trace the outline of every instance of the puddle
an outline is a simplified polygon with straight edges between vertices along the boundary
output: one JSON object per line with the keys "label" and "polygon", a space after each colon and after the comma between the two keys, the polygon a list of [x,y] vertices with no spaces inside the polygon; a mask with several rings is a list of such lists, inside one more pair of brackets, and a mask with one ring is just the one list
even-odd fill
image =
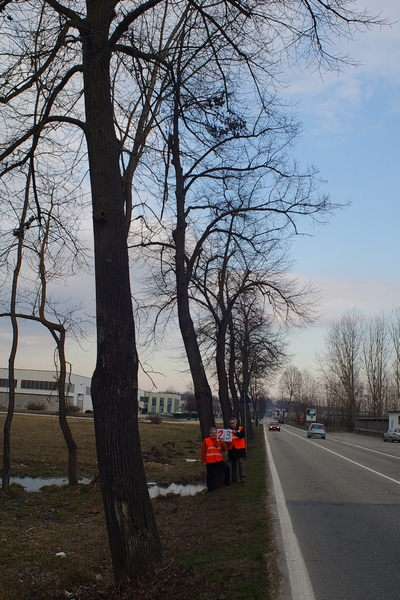
{"label": "puddle", "polygon": [[158,496],[166,495],[170,493],[177,494],[184,496],[190,496],[202,491],[206,489],[206,486],[203,484],[198,484],[180,485],[173,483],[166,487],[162,487],[158,486],[154,483],[148,483],[148,486],[150,498],[154,498]]}
{"label": "puddle", "polygon": [[[171,493],[186,496],[191,496],[206,489],[206,486],[202,484],[198,484],[180,485],[173,483],[167,487],[161,487],[154,483],[148,483],[148,486],[150,498],[153,498]],[[68,479],[59,477],[57,478],[43,478],[21,477],[11,477],[9,482],[20,484],[29,492],[37,492],[44,486],[55,485],[60,486],[68,484]],[[92,480],[88,478],[79,480],[79,483],[88,484]],[[0,486],[2,481],[0,477]]]}
{"label": "puddle", "polygon": [[[10,477],[10,483],[16,483],[22,485],[26,491],[33,492],[40,491],[40,488],[44,486],[55,485],[60,486],[64,485],[68,485],[68,478],[57,477],[53,478],[33,478],[28,476],[26,477]],[[82,478],[84,479],[79,479],[79,483],[88,484],[91,480],[88,478]],[[2,482],[2,480],[0,476],[0,486]]]}

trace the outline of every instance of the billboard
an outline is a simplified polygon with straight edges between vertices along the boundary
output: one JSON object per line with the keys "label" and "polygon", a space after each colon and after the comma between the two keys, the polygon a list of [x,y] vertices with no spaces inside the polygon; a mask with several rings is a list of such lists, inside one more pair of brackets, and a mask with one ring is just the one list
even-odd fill
{"label": "billboard", "polygon": [[316,421],[316,409],[312,408],[307,408],[306,411],[306,421]]}

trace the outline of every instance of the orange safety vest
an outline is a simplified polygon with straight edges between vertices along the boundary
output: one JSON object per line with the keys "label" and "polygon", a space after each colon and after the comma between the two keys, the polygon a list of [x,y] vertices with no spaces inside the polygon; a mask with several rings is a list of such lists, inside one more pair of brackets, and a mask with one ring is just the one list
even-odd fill
{"label": "orange safety vest", "polygon": [[215,441],[210,437],[204,439],[203,446],[203,450],[202,454],[206,464],[211,463],[219,462],[223,460],[221,445],[221,442]]}
{"label": "orange safety vest", "polygon": [[[233,436],[232,440],[233,441],[228,444],[228,450],[231,450],[232,448],[239,449],[245,449],[245,438],[239,438],[235,436],[235,432],[233,430]],[[239,431],[243,430],[243,426],[239,426]]]}

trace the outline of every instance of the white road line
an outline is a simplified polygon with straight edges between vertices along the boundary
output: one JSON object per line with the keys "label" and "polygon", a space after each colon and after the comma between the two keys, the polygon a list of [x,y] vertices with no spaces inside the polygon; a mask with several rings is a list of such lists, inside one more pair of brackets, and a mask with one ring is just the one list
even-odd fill
{"label": "white road line", "polygon": [[267,452],[267,458],[273,483],[274,491],[283,541],[287,565],[292,596],[292,600],[316,600],[309,577],[296,536],[294,533],[289,513],[287,507],[283,491],[272,455],[267,435],[267,429],[264,425],[264,435]]}
{"label": "white road line", "polygon": [[397,460],[400,460],[400,456],[393,455],[386,452],[376,450],[363,446],[342,440],[339,440],[335,438],[329,437],[330,441],[334,441],[336,443],[347,445],[364,450],[370,452],[383,455],[383,456],[390,457]]}
{"label": "white road line", "polygon": [[[377,471],[360,463],[350,459],[334,451],[329,449],[322,445],[311,441],[311,440],[287,430],[286,432],[299,438],[302,439],[308,443],[311,443],[319,448],[336,456],[359,467],[364,469],[377,475],[381,477],[397,484],[400,484],[400,481]],[[391,456],[390,454],[386,456]]]}

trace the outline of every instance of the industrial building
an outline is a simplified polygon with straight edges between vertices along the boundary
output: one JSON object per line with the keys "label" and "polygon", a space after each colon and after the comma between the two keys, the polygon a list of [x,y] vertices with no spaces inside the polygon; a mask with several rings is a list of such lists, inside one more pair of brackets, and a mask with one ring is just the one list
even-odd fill
{"label": "industrial building", "polygon": [[[46,411],[58,411],[58,384],[56,371],[15,369],[15,408],[25,410],[35,405]],[[181,412],[181,395],[168,392],[146,392],[138,389],[139,414],[169,414]],[[81,413],[89,412],[93,410],[91,394],[91,378],[68,373],[65,391],[68,404],[78,408]],[[8,407],[8,391],[9,387],[8,370],[0,367],[0,409]]]}
{"label": "industrial building", "polygon": [[[35,404],[42,407],[42,410],[58,411],[58,386],[57,375],[55,371],[20,369],[15,369],[15,409],[26,409],[31,405]],[[65,390],[67,400],[70,405],[78,407],[81,412],[92,410],[91,389],[91,378],[73,374],[68,374]],[[8,370],[4,368],[0,368],[0,408],[6,408],[8,405],[8,391],[9,387]]]}

